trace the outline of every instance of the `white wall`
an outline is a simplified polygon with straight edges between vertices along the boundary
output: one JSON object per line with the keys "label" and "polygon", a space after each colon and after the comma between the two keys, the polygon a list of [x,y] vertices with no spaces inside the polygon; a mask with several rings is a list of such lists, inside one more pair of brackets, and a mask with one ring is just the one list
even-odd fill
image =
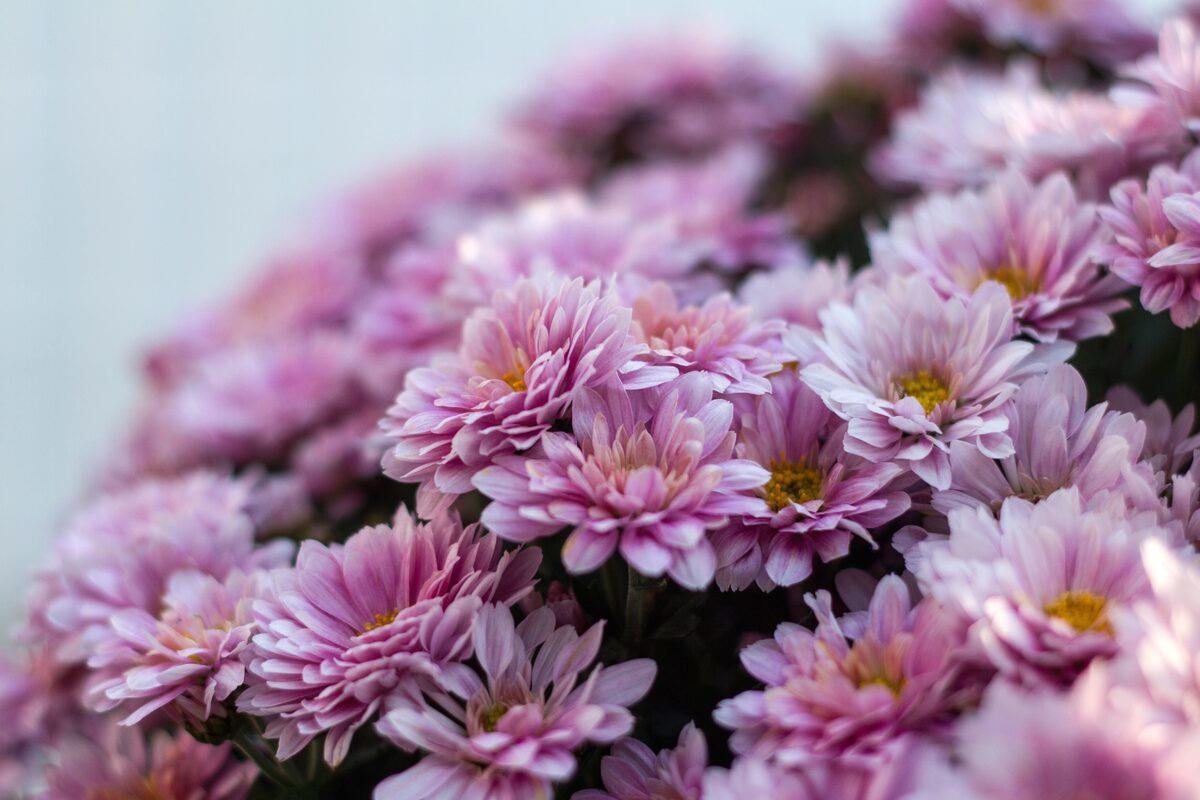
{"label": "white wall", "polygon": [[445,0],[436,3],[257,0],[250,2],[0,0],[0,376],[0,553],[0,626],[7,627],[18,612],[28,574],[42,557],[59,515],[118,430],[134,396],[134,360],[138,347],[178,315],[228,286],[289,230],[322,194],[397,158],[448,142],[467,142],[487,134],[491,120],[552,58],[586,36],[705,21],[766,46],[784,60],[809,61],[821,40],[836,30],[861,37],[879,28],[888,0],[708,2],[693,0],[613,0],[601,3]]}

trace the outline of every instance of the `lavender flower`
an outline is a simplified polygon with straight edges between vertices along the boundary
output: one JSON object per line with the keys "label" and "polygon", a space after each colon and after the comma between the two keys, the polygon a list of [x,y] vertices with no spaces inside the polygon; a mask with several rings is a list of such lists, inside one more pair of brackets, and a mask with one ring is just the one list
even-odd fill
{"label": "lavender flower", "polygon": [[727,401],[713,399],[711,385],[702,375],[688,374],[657,390],[634,394],[613,386],[603,396],[589,389],[580,394],[573,411],[573,435],[554,432],[543,437],[540,455],[502,458],[475,476],[475,486],[494,501],[484,511],[483,524],[508,540],[526,542],[572,527],[562,553],[567,570],[578,574],[596,569],[618,549],[625,561],[648,577],[666,574],[685,587],[698,589],[710,584],[716,569],[716,554],[707,533],[723,526],[731,515],[754,512],[761,501],[743,493],[767,482],[768,472],[755,463],[734,457],[733,406]]}
{"label": "lavender flower", "polygon": [[702,800],[705,770],[707,766],[707,746],[703,733],[690,723],[681,731],[677,748],[656,754],[644,744],[634,739],[625,739],[617,742],[612,749],[612,755],[606,756],[601,763],[601,776],[607,792],[589,790],[576,793],[571,800]]}
{"label": "lavender flower", "polygon": [[265,735],[279,739],[279,758],[291,757],[319,734],[325,733],[324,758],[337,765],[346,754],[355,731],[373,717],[387,695],[419,675],[438,677],[448,666],[470,655],[470,631],[475,616],[484,602],[514,603],[530,591],[541,554],[536,550],[503,553],[495,536],[482,536],[476,525],[463,528],[457,520],[445,517],[417,526],[402,508],[393,525],[364,528],[341,545],[325,546],[309,539],[302,544],[295,568],[276,571],[252,612],[261,632],[254,637],[248,689],[237,699],[240,711],[270,718]]}
{"label": "lavender flower", "polygon": [[374,800],[482,800],[493,797],[526,800],[551,796],[552,784],[568,780],[575,771],[574,751],[586,743],[607,744],[629,733],[634,721],[628,709],[649,690],[657,668],[650,659],[635,660],[582,675],[598,654],[604,624],[598,623],[581,636],[570,626],[555,628],[552,612],[541,608],[515,627],[510,610],[498,605],[484,607],[475,621],[473,639],[479,671],[460,671],[442,686],[427,685],[424,695],[397,694],[378,727],[381,734],[406,751],[421,750],[427,753],[417,765],[384,781],[375,789]]}
{"label": "lavender flower", "polygon": [[1182,17],[1169,20],[1164,24],[1159,37],[1157,53],[1148,55],[1123,71],[1127,77],[1143,82],[1148,85],[1188,129],[1194,132],[1200,129],[1200,46],[1195,25],[1192,21]]}
{"label": "lavender flower", "polygon": [[737,295],[737,301],[750,307],[760,320],[781,319],[790,324],[814,330],[820,330],[819,313],[834,302],[849,302],[853,294],[848,262],[845,258],[831,262],[819,261],[807,266],[798,264],[775,266],[770,269],[753,273],[741,286]]}

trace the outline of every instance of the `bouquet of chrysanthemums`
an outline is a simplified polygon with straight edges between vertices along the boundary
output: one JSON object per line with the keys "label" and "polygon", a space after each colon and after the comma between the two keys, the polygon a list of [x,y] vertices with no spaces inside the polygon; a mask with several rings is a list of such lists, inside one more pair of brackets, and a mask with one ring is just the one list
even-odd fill
{"label": "bouquet of chrysanthemums", "polygon": [[1184,8],[1155,34],[1114,0],[910,0],[882,43],[832,49],[815,75],[798,75],[706,35],[647,37],[583,55],[553,71],[484,148],[407,164],[336,200],[237,293],[188,319],[147,353],[144,396],[130,427],[64,525],[0,675],[0,794],[57,800],[303,798],[398,800],[1185,800],[1200,798],[1200,446],[1193,405],[1200,392],[1200,29]]}

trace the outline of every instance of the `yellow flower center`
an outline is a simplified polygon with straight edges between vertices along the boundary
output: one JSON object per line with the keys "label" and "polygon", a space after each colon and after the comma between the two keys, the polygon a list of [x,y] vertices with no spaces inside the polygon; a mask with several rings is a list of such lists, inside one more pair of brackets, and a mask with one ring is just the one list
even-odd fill
{"label": "yellow flower center", "polygon": [[912,637],[905,636],[896,638],[887,647],[869,639],[860,640],[853,645],[843,661],[842,668],[846,676],[859,688],[878,686],[885,688],[898,697],[902,692],[906,684],[906,679],[899,667],[903,659],[898,657],[907,646]]}
{"label": "yellow flower center", "polygon": [[770,466],[771,477],[764,487],[765,499],[772,511],[778,511],[793,503],[803,503],[820,498],[822,494],[822,474],[816,469],[801,463],[782,460],[773,462]]}
{"label": "yellow flower center", "polygon": [[902,692],[906,682],[904,677],[900,676],[893,676],[880,675],[863,679],[857,682],[858,688],[865,688],[869,686],[880,686],[889,690],[893,695],[898,697]]}
{"label": "yellow flower center", "polygon": [[480,715],[480,724],[484,731],[489,732],[494,732],[499,721],[509,711],[509,706],[503,703],[495,702],[482,711]]}
{"label": "yellow flower center", "polygon": [[371,631],[393,622],[397,617],[399,613],[399,609],[393,609],[386,613],[376,613],[371,620],[367,621],[363,626],[362,633]]}
{"label": "yellow flower center", "polygon": [[897,388],[902,397],[912,397],[919,402],[926,414],[932,413],[934,409],[949,399],[949,390],[945,383],[936,377],[928,370],[920,370],[914,373],[902,377],[896,381]]}
{"label": "yellow flower center", "polygon": [[1105,597],[1086,591],[1065,591],[1042,608],[1047,615],[1063,620],[1080,633],[1093,631],[1111,635],[1113,631],[1106,613],[1107,601]]}
{"label": "yellow flower center", "polygon": [[1038,287],[1037,279],[1026,271],[1013,267],[1003,267],[989,274],[987,279],[998,282],[1005,288],[1011,299],[1016,300],[1022,299],[1034,293]]}
{"label": "yellow flower center", "polygon": [[527,390],[527,386],[524,379],[524,370],[513,370],[502,375],[501,379],[505,382],[516,392],[523,392]]}

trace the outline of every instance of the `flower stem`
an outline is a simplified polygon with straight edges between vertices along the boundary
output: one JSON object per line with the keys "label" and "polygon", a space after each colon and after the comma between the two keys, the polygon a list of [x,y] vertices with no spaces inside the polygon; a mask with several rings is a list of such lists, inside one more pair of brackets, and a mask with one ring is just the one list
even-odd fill
{"label": "flower stem", "polygon": [[635,645],[640,642],[643,637],[648,608],[647,599],[648,586],[640,574],[630,567],[628,574],[625,608],[624,637],[628,644]]}
{"label": "flower stem", "polygon": [[308,788],[306,782],[289,767],[278,760],[254,724],[239,725],[231,737],[232,744],[257,766],[261,774],[279,787],[303,791]]}

